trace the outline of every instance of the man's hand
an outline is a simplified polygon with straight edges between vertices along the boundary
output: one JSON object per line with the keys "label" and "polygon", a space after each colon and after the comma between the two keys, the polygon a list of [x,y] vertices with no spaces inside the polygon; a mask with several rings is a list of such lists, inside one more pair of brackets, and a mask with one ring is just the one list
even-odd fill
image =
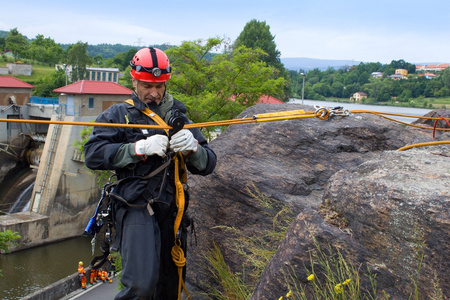
{"label": "man's hand", "polygon": [[165,157],[169,141],[167,136],[158,134],[149,137],[145,139],[140,140],[135,143],[135,153],[140,156],[145,155],[149,156],[152,155],[157,155],[161,157]]}
{"label": "man's hand", "polygon": [[173,135],[170,141],[170,149],[175,152],[177,152],[181,151],[181,153],[185,156],[189,154],[191,152],[195,153],[198,149],[198,142],[194,137],[190,130],[186,129],[183,129]]}

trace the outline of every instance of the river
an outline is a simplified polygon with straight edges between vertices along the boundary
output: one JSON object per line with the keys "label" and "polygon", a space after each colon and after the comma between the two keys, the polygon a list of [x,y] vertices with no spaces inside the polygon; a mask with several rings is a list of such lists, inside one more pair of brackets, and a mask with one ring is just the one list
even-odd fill
{"label": "river", "polygon": [[[306,99],[302,101],[302,99],[291,98],[289,103],[301,104],[313,106],[318,105],[329,107],[343,106],[344,109],[353,110],[370,110],[378,112],[382,112],[400,114],[415,116],[422,116],[426,114],[432,110],[430,109],[419,108],[405,107],[392,106],[378,105],[368,105],[356,103],[334,102],[329,101],[309,100]],[[387,117],[408,123],[410,123],[416,120],[416,118],[403,117],[391,116],[387,116]]]}
{"label": "river", "polygon": [[[88,266],[92,258],[90,238],[79,237],[54,243],[23,250],[7,254],[0,255],[0,265],[3,275],[0,279],[0,300],[14,300],[19,299],[53,283],[67,276],[77,272],[78,262],[83,261],[84,265]],[[96,252],[95,255],[100,255]]]}

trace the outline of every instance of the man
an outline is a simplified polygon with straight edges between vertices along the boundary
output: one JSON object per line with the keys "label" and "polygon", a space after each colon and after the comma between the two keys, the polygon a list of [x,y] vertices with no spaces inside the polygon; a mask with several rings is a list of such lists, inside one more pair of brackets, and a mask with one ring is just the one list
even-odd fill
{"label": "man", "polygon": [[[174,152],[184,159],[187,168],[192,174],[207,175],[214,170],[216,163],[216,156],[198,129],[183,129],[173,134],[169,132],[170,138],[164,130],[156,129],[94,126],[91,136],[85,146],[85,162],[87,167],[97,170],[115,170],[119,181],[111,193],[115,229],[116,233],[113,248],[119,248],[122,260],[122,282],[124,287],[117,295],[115,299],[178,299],[178,268],[174,263],[170,253],[174,243],[174,224],[177,212],[176,170],[183,176],[183,169],[171,159]],[[106,110],[97,118],[96,122],[148,124],[156,125],[159,117],[169,124],[174,117],[181,116],[186,123],[191,122],[185,117],[186,108],[182,103],[174,99],[166,90],[166,83],[171,77],[171,68],[169,60],[165,53],[157,48],[150,47],[139,50],[130,61],[132,81],[135,90],[130,101],[114,105]],[[185,215],[177,234],[180,238],[182,248],[185,252],[188,219]],[[186,194],[186,209],[188,199]]]}

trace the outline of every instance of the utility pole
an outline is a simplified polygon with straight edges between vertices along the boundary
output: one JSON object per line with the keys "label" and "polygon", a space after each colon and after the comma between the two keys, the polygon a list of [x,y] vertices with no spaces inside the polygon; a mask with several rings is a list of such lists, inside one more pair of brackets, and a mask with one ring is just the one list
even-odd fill
{"label": "utility pole", "polygon": [[305,75],[304,73],[300,73],[301,76],[303,76],[302,92],[302,106],[304,103],[304,96],[305,80]]}

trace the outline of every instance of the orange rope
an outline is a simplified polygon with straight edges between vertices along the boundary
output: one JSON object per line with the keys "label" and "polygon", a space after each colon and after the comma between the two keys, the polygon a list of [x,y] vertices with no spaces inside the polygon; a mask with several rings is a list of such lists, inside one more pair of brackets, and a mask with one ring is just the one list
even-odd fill
{"label": "orange rope", "polygon": [[[181,247],[181,242],[177,234],[180,227],[184,211],[185,205],[185,200],[184,189],[179,176],[179,161],[178,154],[175,154],[173,158],[175,166],[175,172],[174,172],[176,191],[176,204],[178,209],[174,224],[174,236],[175,240],[171,252],[172,258],[175,264],[178,268],[179,281],[178,292],[178,300],[181,300],[181,288],[183,288],[185,292],[188,299],[190,299],[190,296],[184,283],[182,277],[183,269],[186,264],[186,259],[184,255],[184,252]],[[181,163],[184,164],[182,157],[181,159]]]}

